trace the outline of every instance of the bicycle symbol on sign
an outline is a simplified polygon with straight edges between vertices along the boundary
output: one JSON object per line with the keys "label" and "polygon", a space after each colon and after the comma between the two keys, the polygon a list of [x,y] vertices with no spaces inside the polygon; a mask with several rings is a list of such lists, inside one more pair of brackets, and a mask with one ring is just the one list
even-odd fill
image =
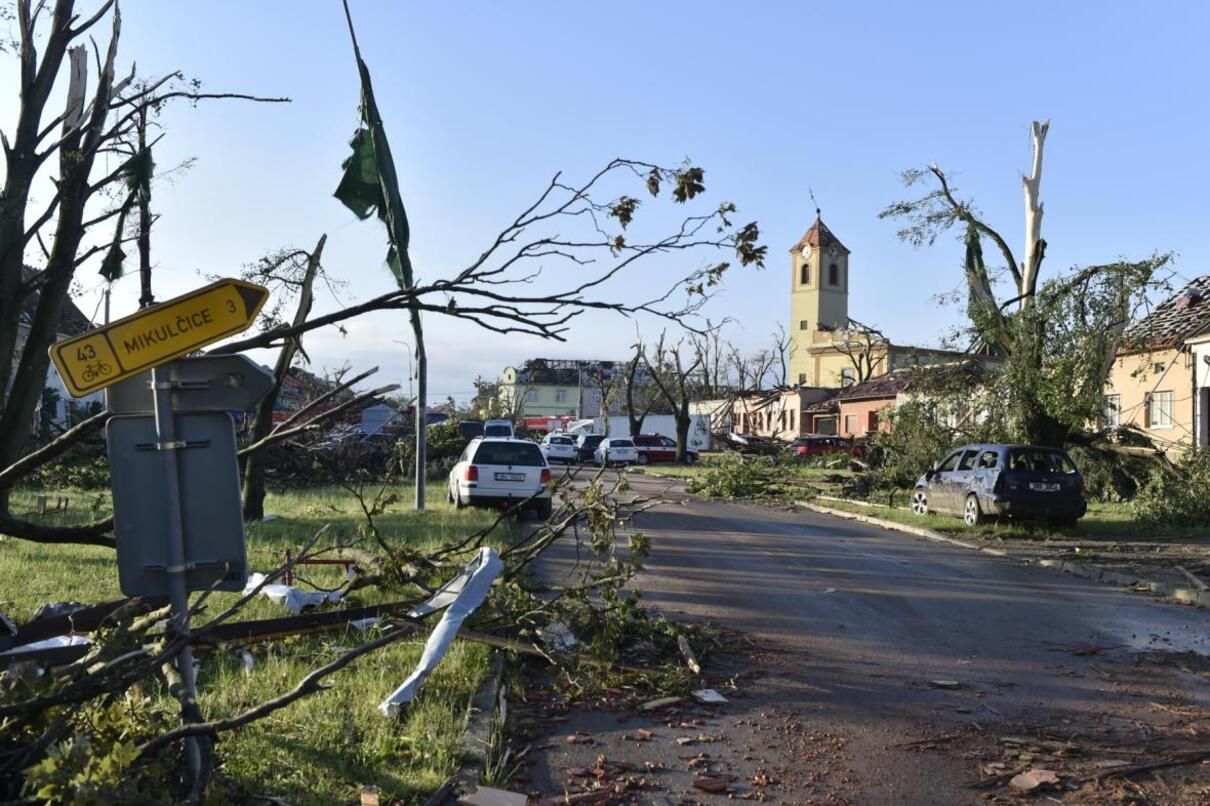
{"label": "bicycle symbol on sign", "polygon": [[85,367],[82,376],[84,382],[88,383],[111,374],[113,370],[110,365],[102,361],[95,361]]}

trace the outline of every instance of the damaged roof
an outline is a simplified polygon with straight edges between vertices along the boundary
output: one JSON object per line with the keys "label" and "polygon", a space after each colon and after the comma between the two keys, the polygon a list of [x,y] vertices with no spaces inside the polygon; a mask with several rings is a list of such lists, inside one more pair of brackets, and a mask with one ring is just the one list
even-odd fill
{"label": "damaged roof", "polygon": [[828,228],[818,216],[812,225],[789,251],[793,253],[801,251],[804,246],[809,246],[817,248],[828,248],[833,247],[847,254],[850,252]]}
{"label": "damaged roof", "polygon": [[1178,293],[1157,307],[1146,317],[1128,328],[1125,337],[1128,342],[1142,343],[1149,347],[1179,347],[1187,339],[1210,331],[1210,274],[1194,279]]}
{"label": "damaged roof", "polygon": [[912,378],[912,369],[898,369],[880,375],[863,382],[841,389],[836,398],[840,401],[893,398],[910,386]]}
{"label": "damaged roof", "polygon": [[[74,303],[69,295],[65,298],[56,333],[66,336],[75,336],[93,328],[94,324]],[[28,326],[32,325],[40,297],[40,291],[36,289],[26,294],[22,302],[20,314],[20,324]],[[43,272],[25,265],[22,269],[22,285],[28,285],[34,282]]]}

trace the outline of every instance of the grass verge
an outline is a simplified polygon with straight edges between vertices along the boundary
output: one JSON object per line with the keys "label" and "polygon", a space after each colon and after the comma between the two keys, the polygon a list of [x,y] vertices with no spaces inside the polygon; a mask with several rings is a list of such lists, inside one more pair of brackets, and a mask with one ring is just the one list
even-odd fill
{"label": "grass verge", "polygon": [[[455,770],[468,703],[488,668],[489,650],[481,645],[457,642],[427,683],[419,699],[398,722],[385,719],[374,709],[404,678],[421,655],[425,634],[366,656],[329,680],[333,688],[298,702],[243,729],[225,734],[219,748],[219,775],[244,796],[267,796],[298,804],[346,802],[357,799],[362,785],[378,785],[384,802],[419,803]],[[40,604],[68,600],[91,603],[120,597],[114,552],[99,547],[43,545],[0,536],[0,578],[9,582],[0,589],[0,610],[17,622],[27,621]],[[255,666],[248,672],[240,660],[229,655],[207,655],[200,670],[201,705],[208,718],[224,718],[293,687],[306,673],[373,636],[352,630],[282,640],[252,647]],[[358,539],[362,520],[357,502],[341,488],[328,487],[271,493],[265,508],[277,518],[248,526],[248,556],[251,570],[268,571],[283,562],[286,548],[296,548],[327,523],[326,542],[349,545]],[[410,511],[411,492],[400,486],[400,501],[375,520],[389,542],[421,551],[488,525],[495,513],[480,510],[456,511],[438,499],[423,515]],[[40,519],[49,523],[82,522],[110,512],[108,496],[67,489],[72,504],[68,511]],[[302,576],[322,587],[337,587],[344,573],[339,565],[299,568]],[[266,618],[286,615],[280,607],[262,597],[249,604],[240,618]],[[404,597],[372,588],[358,591],[348,604],[365,605]],[[35,507],[34,493],[22,490],[14,495],[14,512],[31,512]],[[236,599],[238,594],[214,594],[210,612],[219,612]],[[509,523],[494,538],[498,545],[509,539],[516,527]]]}

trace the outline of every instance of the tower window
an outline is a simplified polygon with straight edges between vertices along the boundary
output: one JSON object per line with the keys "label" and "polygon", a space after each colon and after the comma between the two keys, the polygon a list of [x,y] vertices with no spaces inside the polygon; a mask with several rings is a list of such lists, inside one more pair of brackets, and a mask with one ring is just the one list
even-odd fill
{"label": "tower window", "polygon": [[839,286],[839,267],[834,263],[829,265],[828,276],[829,285],[834,286]]}
{"label": "tower window", "polygon": [[804,330],[804,331],[809,329],[809,320],[800,320],[800,330]]}
{"label": "tower window", "polygon": [[801,264],[800,271],[800,285],[808,285],[810,282],[810,268],[808,263],[805,262]]}
{"label": "tower window", "polygon": [[850,368],[844,368],[841,372],[841,385],[846,388],[853,385],[856,381],[856,376],[854,370]]}

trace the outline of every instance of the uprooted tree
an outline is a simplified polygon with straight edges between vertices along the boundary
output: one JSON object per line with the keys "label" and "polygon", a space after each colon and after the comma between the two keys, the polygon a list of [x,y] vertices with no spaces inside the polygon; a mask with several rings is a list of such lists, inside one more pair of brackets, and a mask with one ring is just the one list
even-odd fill
{"label": "uprooted tree", "polygon": [[[1165,280],[1158,273],[1170,260],[1170,254],[1158,254],[1140,261],[1119,261],[1074,269],[1043,282],[1041,272],[1048,242],[1042,237],[1043,206],[1040,195],[1044,145],[1050,122],[1034,122],[1031,126],[1033,155],[1029,174],[1022,177],[1025,206],[1025,241],[1020,261],[1006,239],[986,222],[972,200],[961,198],[945,172],[936,165],[905,171],[902,178],[908,187],[927,186],[924,195],[889,205],[879,216],[905,220],[899,238],[915,246],[931,245],[944,233],[960,226],[965,247],[963,270],[967,294],[966,310],[972,342],[982,351],[999,358],[1004,366],[990,381],[995,387],[982,427],[998,430],[997,437],[1060,447],[1073,440],[1092,441],[1086,431],[1102,414],[1104,388],[1115,357],[1124,344],[1126,328]],[[984,242],[992,243],[999,263],[988,266],[983,251]]]}

